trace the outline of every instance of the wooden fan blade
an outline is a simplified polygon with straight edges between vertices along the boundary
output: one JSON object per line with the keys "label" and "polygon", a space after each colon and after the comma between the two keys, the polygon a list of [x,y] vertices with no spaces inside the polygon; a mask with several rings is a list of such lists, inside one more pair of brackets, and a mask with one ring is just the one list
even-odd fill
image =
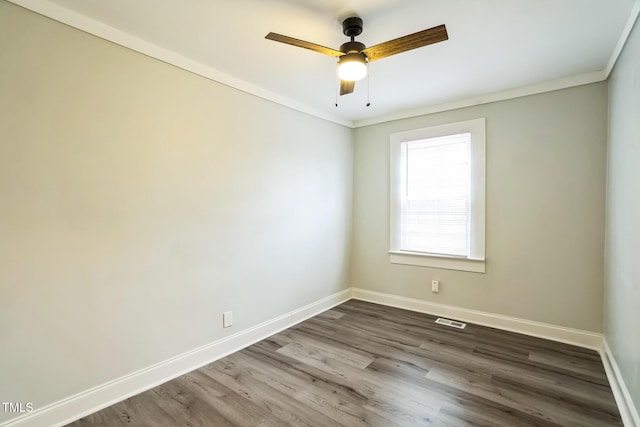
{"label": "wooden fan blade", "polygon": [[340,96],[352,93],[354,90],[355,85],[355,81],[349,81],[341,80],[340,83]]}
{"label": "wooden fan blade", "polygon": [[339,57],[345,55],[343,52],[333,49],[312,43],[290,37],[271,32],[265,36],[265,38],[271,40],[291,45],[304,48],[327,55],[335,57]]}
{"label": "wooden fan blade", "polygon": [[368,58],[369,62],[375,61],[386,57],[431,44],[447,40],[448,36],[445,25],[441,25],[429,29],[418,32],[392,40],[367,48],[362,51]]}

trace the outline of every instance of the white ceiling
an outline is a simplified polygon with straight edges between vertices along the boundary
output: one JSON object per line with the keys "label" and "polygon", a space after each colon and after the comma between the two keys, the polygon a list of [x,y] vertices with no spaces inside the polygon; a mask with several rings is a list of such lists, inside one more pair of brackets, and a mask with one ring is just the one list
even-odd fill
{"label": "white ceiling", "polygon": [[[544,88],[568,86],[576,83],[604,80],[618,44],[626,37],[625,28],[637,12],[637,0],[607,0],[224,0],[10,0],[33,10],[239,88],[293,107],[348,125],[358,125],[398,116],[437,105],[465,102],[478,103],[491,94],[525,86]],[[367,80],[357,82],[355,93],[338,98],[339,107],[335,105],[337,87],[334,58],[303,49],[267,40],[263,37],[271,31],[335,48],[347,40],[341,31],[341,20],[354,14],[364,19],[364,32],[356,39],[369,46],[441,24],[446,24],[450,40],[376,61],[369,66],[371,107],[367,107]]]}

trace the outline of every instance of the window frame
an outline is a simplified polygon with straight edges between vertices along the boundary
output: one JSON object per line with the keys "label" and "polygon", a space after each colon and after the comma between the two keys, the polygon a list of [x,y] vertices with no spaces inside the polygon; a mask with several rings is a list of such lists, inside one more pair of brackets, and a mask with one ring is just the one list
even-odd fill
{"label": "window frame", "polygon": [[[390,247],[389,254],[391,263],[423,266],[475,272],[484,273],[486,261],[485,256],[485,209],[486,187],[486,122],[485,118],[474,119],[394,133],[390,135]],[[471,186],[470,209],[471,216],[470,225],[470,253],[469,257],[404,251],[400,247],[401,171],[401,147],[403,143],[455,134],[469,131],[471,136],[470,149]]]}

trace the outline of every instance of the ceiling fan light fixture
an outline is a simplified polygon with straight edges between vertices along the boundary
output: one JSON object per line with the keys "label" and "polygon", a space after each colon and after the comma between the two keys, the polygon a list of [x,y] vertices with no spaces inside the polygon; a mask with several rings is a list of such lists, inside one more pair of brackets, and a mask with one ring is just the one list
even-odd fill
{"label": "ceiling fan light fixture", "polygon": [[338,76],[341,80],[348,81],[357,81],[363,79],[367,74],[367,63],[365,57],[360,53],[348,53],[348,54],[341,56],[338,62]]}
{"label": "ceiling fan light fixture", "polygon": [[363,23],[361,18],[354,16],[344,19],[343,24],[343,34],[351,39],[347,42],[342,44],[338,50],[280,34],[270,32],[264,37],[267,39],[303,48],[336,58],[338,58],[337,73],[340,80],[340,96],[353,93],[356,81],[360,80],[367,76],[368,68],[368,63],[407,51],[447,40],[448,36],[446,28],[444,24],[384,42],[367,48],[362,42],[355,41],[355,37],[362,33]]}

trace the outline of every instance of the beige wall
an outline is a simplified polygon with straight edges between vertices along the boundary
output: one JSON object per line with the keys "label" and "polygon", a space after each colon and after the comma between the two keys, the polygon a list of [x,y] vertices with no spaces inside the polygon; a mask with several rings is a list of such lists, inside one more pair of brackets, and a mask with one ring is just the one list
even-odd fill
{"label": "beige wall", "polygon": [[[32,401],[37,408],[247,328],[352,285],[371,290],[596,332],[602,330],[603,264],[607,106],[606,82],[350,130],[294,111],[210,81],[52,21],[0,0],[0,401]],[[389,133],[479,117],[487,118],[487,274],[389,264]],[[632,220],[638,217],[638,188],[626,184],[640,181],[631,159],[638,158],[638,85],[632,79],[639,67],[628,46],[612,78],[609,177],[606,334],[638,403],[638,341],[638,271],[632,255],[640,252]],[[221,330],[221,312],[234,310],[235,327]],[[440,295],[429,292],[432,278],[441,280]],[[636,28],[630,46],[639,44]]]}
{"label": "beige wall", "polygon": [[[0,1],[0,401],[31,402],[37,408],[242,330],[348,287],[352,194],[352,137],[351,130],[277,105],[208,80]],[[222,330],[221,313],[233,309],[235,326]]]}
{"label": "beige wall", "polygon": [[[605,189],[605,152],[607,116],[607,87],[605,82],[590,85],[360,128],[355,131],[354,168],[354,223],[352,285],[359,288],[595,332],[602,331],[603,243]],[[388,261],[389,239],[389,134],[410,129],[472,119],[486,116],[487,142],[486,252],[487,256],[486,274],[393,264]],[[431,279],[441,280],[440,294],[430,293]]]}
{"label": "beige wall", "polygon": [[640,410],[640,202],[640,25],[637,21],[610,78],[607,195],[605,302],[604,329],[606,338],[637,410]]}

